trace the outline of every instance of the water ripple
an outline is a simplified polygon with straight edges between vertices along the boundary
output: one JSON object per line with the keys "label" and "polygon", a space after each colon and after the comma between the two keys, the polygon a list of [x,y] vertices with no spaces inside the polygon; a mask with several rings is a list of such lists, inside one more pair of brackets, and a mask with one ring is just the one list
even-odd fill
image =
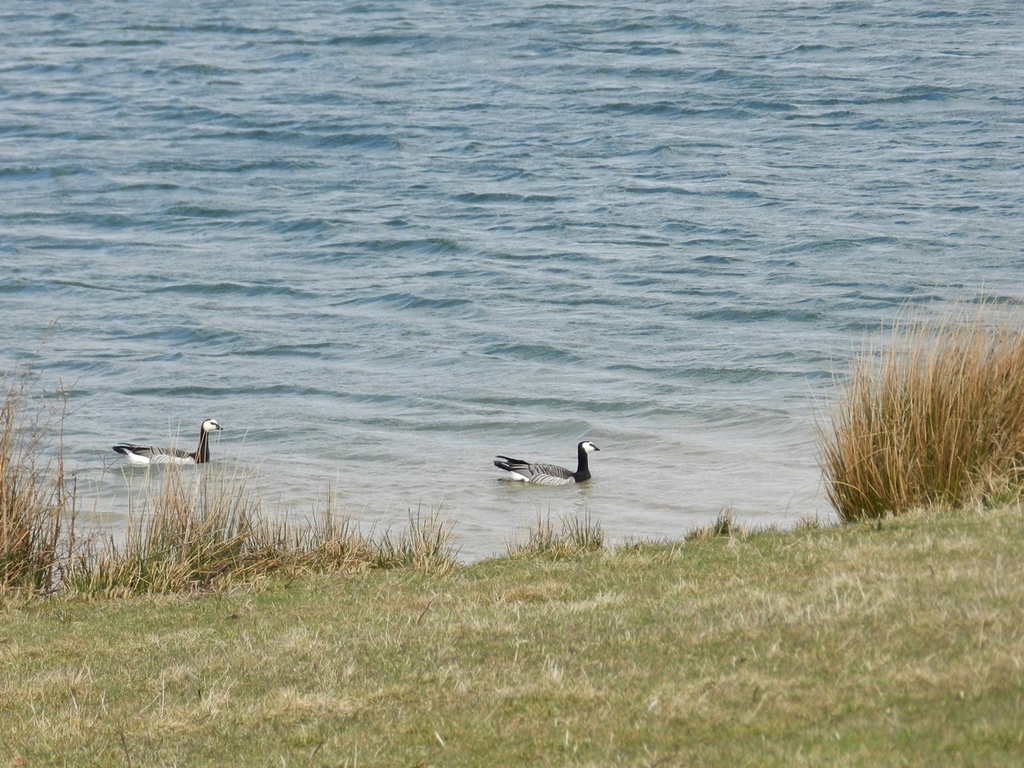
{"label": "water ripple", "polygon": [[[0,356],[6,370],[33,359],[50,391],[69,392],[65,445],[87,467],[124,435],[161,433],[213,413],[232,426],[216,448],[273,467],[261,481],[285,495],[331,483],[351,509],[391,514],[443,497],[475,532],[467,554],[499,550],[510,529],[540,506],[592,510],[612,535],[676,535],[727,507],[740,517],[788,521],[824,510],[813,437],[816,404],[829,394],[833,370],[909,306],[932,314],[986,295],[1000,308],[1018,306],[1024,295],[1019,62],[1023,17],[1007,2],[945,9],[917,0],[897,5],[863,4],[652,3],[400,4],[152,2],[140,7],[100,0],[85,10],[52,0],[9,0],[0,10],[1,63],[0,298],[8,341]],[[508,450],[568,463],[583,436],[599,443],[594,486],[538,501],[495,482],[490,454]]]}

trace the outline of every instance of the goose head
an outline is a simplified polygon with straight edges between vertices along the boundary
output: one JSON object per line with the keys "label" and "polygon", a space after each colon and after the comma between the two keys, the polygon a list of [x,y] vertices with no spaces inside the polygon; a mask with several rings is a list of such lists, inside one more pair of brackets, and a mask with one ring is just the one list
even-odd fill
{"label": "goose head", "polygon": [[213,431],[218,431],[222,430],[221,425],[214,419],[206,419],[201,426],[201,430],[204,434],[209,433]]}
{"label": "goose head", "polygon": [[595,451],[599,451],[600,449],[590,441],[583,441],[579,444],[578,448],[584,452],[588,454]]}

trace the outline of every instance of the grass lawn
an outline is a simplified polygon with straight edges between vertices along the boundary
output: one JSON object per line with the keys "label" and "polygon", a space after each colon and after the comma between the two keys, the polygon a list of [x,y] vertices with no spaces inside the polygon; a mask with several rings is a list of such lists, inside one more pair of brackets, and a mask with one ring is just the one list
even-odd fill
{"label": "grass lawn", "polygon": [[1024,515],[1018,506],[947,513],[935,511],[845,526],[711,536],[676,544],[644,544],[559,558],[526,554],[460,567],[444,578],[406,569],[264,580],[258,588],[195,596],[148,596],[117,600],[8,600],[0,610],[0,766],[150,766],[765,765],[1024,765]]}

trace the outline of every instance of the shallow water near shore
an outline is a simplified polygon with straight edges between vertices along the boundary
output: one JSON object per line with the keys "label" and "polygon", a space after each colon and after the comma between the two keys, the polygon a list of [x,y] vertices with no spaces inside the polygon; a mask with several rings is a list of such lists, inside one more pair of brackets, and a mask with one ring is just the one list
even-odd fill
{"label": "shallow water near shore", "polygon": [[[88,11],[63,3],[13,1],[0,9],[0,94],[0,316],[7,331],[0,358],[4,371],[31,364],[46,389],[67,391],[63,444],[88,516],[117,525],[126,518],[126,489],[144,476],[119,464],[109,446],[125,440],[194,448],[202,418],[217,417],[227,430],[211,443],[215,462],[247,475],[269,505],[302,517],[328,496],[364,527],[401,527],[415,510],[441,509],[453,519],[461,560],[496,554],[540,515],[591,515],[612,539],[676,537],[727,510],[752,525],[831,516],[820,483],[814,428],[825,422],[834,378],[870,335],[906,310],[937,315],[982,298],[1014,308],[1024,295],[1024,89],[1018,76],[1024,25],[1015,3],[989,2],[944,12],[927,3],[643,4],[337,4],[90,3]],[[569,488],[525,488],[502,480],[490,460],[498,453],[573,466],[577,441],[595,441],[592,483]]]}

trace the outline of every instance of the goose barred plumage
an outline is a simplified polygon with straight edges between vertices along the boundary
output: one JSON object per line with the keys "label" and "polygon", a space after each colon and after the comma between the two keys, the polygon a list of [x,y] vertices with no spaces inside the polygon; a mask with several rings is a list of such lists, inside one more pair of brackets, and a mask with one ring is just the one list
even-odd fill
{"label": "goose barred plumage", "polygon": [[180,449],[139,445],[123,443],[113,446],[114,451],[126,457],[129,462],[134,465],[167,464],[201,464],[210,461],[209,444],[209,433],[223,429],[215,419],[205,419],[201,425],[198,447],[195,452],[188,452]]}
{"label": "goose barred plumage", "polygon": [[508,472],[510,480],[542,485],[560,485],[585,482],[591,478],[587,454],[600,449],[590,441],[582,441],[577,445],[578,465],[575,473],[558,465],[534,463],[499,455],[494,461],[495,466]]}

